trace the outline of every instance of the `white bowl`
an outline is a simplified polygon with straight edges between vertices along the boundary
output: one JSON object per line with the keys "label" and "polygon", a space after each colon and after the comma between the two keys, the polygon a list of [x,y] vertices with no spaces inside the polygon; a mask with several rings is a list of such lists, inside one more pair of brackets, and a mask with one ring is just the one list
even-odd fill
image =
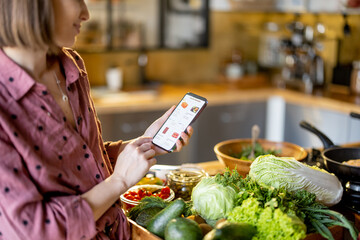
{"label": "white bowl", "polygon": [[[139,201],[136,201],[130,200],[124,197],[124,195],[130,191],[132,191],[136,190],[140,188],[144,188],[153,192],[160,189],[167,187],[165,186],[155,185],[155,184],[153,185],[136,185],[130,188],[130,189],[120,196],[120,199],[122,203],[122,207],[125,212],[128,212],[130,209],[139,204]],[[174,199],[175,195],[174,191],[171,188],[170,191],[170,196],[166,199],[163,200],[168,202],[172,201]]]}

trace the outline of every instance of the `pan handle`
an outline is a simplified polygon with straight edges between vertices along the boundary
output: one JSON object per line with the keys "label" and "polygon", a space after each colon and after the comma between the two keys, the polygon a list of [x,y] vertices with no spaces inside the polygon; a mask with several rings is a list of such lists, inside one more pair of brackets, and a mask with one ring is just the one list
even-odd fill
{"label": "pan handle", "polygon": [[313,133],[318,136],[321,141],[322,142],[325,149],[327,149],[335,146],[333,142],[323,133],[314,126],[307,122],[303,120],[304,121],[301,121],[299,125],[303,128]]}
{"label": "pan handle", "polygon": [[351,117],[360,119],[360,114],[359,113],[351,112],[350,115]]}

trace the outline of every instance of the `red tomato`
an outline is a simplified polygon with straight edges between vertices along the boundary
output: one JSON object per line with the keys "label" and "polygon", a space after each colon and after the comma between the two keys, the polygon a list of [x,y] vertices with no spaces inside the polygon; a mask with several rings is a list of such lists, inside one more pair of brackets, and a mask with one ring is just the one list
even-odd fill
{"label": "red tomato", "polygon": [[139,189],[138,194],[140,198],[143,198],[145,195],[145,190],[141,189]]}
{"label": "red tomato", "polygon": [[127,197],[127,199],[132,200],[134,200],[134,196],[130,195]]}
{"label": "red tomato", "polygon": [[162,188],[160,192],[156,193],[152,193],[152,192],[147,190],[144,188],[140,188],[135,191],[130,191],[125,193],[124,196],[127,199],[134,201],[139,201],[143,198],[147,196],[154,196],[159,197],[163,199],[167,199],[170,195],[170,189],[167,185],[166,187]]}
{"label": "red tomato", "polygon": [[162,194],[170,194],[170,189],[167,185],[166,187],[164,187],[161,191]]}

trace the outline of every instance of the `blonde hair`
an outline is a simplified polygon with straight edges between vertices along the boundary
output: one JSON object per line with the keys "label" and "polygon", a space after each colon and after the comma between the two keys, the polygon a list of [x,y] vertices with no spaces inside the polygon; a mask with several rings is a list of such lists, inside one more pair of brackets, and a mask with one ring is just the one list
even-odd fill
{"label": "blonde hair", "polygon": [[0,47],[21,47],[36,50],[44,49],[44,47],[49,47],[50,51],[53,52],[57,49],[54,39],[54,26],[53,7],[52,0],[0,0]]}

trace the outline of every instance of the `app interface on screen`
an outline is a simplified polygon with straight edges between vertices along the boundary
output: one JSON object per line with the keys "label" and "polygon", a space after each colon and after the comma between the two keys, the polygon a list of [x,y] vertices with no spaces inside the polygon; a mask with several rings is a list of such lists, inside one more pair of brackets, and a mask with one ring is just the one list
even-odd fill
{"label": "app interface on screen", "polygon": [[169,150],[173,147],[176,142],[180,137],[181,132],[185,131],[186,127],[190,124],[198,112],[203,106],[206,102],[189,95],[185,95],[185,96],[162,127],[153,140],[155,144]]}

